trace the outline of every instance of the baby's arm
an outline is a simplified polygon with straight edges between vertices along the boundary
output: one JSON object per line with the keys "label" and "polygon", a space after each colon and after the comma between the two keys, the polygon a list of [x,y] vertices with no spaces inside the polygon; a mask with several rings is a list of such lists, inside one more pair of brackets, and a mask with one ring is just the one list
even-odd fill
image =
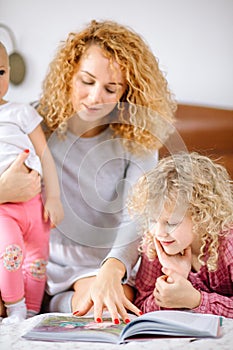
{"label": "baby's arm", "polygon": [[35,149],[35,150],[41,161],[43,173],[43,177],[45,186],[46,197],[46,201],[44,205],[44,218],[46,222],[50,218],[51,223],[51,227],[56,226],[63,218],[64,214],[62,205],[60,199],[60,189],[55,164],[52,156],[46,141],[46,139],[42,129],[39,124],[29,135],[31,141]]}

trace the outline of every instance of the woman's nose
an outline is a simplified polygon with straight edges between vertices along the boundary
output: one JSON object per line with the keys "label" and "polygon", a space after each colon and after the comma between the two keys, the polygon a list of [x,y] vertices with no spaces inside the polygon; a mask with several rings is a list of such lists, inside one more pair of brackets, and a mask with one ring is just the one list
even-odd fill
{"label": "woman's nose", "polygon": [[89,93],[89,98],[90,104],[91,102],[94,106],[94,104],[96,105],[101,103],[102,101],[102,93],[103,95],[101,87],[97,85],[93,85]]}

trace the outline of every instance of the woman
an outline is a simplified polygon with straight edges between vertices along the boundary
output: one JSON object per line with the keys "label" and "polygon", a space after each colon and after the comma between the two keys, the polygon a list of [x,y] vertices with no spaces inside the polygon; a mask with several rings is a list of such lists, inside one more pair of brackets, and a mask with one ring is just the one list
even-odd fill
{"label": "woman", "polygon": [[[58,50],[44,82],[43,91],[38,110],[43,117],[50,136],[49,145],[57,166],[65,215],[63,222],[51,233],[50,250],[50,261],[47,268],[48,279],[47,293],[54,296],[50,303],[50,311],[72,311],[77,315],[83,315],[93,307],[95,320],[100,323],[104,307],[109,310],[114,323],[119,323],[119,314],[125,322],[129,321],[127,310],[140,314],[140,310],[132,304],[133,296],[132,284],[130,280],[131,271],[138,259],[137,249],[138,239],[134,225],[129,218],[124,203],[129,188],[143,172],[153,167],[157,160],[157,150],[168,137],[176,108],[165,78],[159,68],[157,60],[142,38],[130,29],[110,21],[97,22],[93,21],[79,33],[71,33]],[[14,187],[16,201],[18,195],[14,185],[15,181],[14,170],[9,169],[0,180],[1,195],[0,202],[5,201],[12,197],[6,188]],[[25,179],[32,186],[37,186],[32,179]],[[27,188],[23,199],[30,195]],[[18,159],[18,165],[23,160]]]}

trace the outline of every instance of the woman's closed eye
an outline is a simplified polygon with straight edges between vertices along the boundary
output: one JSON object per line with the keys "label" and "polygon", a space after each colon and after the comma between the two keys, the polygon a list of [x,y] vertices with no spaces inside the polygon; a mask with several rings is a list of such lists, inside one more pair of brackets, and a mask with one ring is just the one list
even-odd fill
{"label": "woman's closed eye", "polygon": [[96,82],[93,81],[90,81],[82,80],[82,83],[86,85],[92,85]]}
{"label": "woman's closed eye", "polygon": [[[112,94],[116,94],[117,92],[117,88],[113,87],[106,86],[105,89],[108,93]],[[95,81],[82,80],[82,83],[86,85],[94,85],[95,83]]]}
{"label": "woman's closed eye", "polygon": [[116,94],[117,93],[117,89],[112,88],[108,87],[105,88],[108,93],[112,94]]}

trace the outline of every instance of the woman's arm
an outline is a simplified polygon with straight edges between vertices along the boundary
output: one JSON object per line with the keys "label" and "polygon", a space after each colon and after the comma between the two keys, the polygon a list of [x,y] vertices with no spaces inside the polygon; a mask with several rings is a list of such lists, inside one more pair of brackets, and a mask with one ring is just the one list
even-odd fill
{"label": "woman's arm", "polygon": [[[86,293],[83,293],[84,283],[78,280],[74,287],[75,293],[73,300],[73,305],[74,311],[79,311],[78,315],[84,314],[89,311],[91,307],[93,307],[95,318],[101,319],[103,308],[107,308],[110,313],[113,320],[118,320],[118,313],[125,320],[129,319],[127,312],[129,310],[137,315],[141,315],[141,310],[132,303],[132,289],[130,293],[130,287],[126,284],[131,274],[131,270],[135,265],[139,257],[138,250],[139,242],[140,238],[135,225],[129,215],[125,204],[122,215],[121,225],[120,225],[117,236],[109,253],[103,261],[98,273],[96,277],[85,279],[86,286],[88,282],[90,286],[86,289]],[[136,182],[142,173],[153,167],[157,160],[157,153],[145,159],[139,158],[129,161],[125,169],[124,190],[122,200],[124,204],[127,198],[129,187]],[[83,301],[80,305],[80,299],[83,295]]]}
{"label": "woman's arm", "polygon": [[141,238],[139,234],[137,224],[130,215],[126,204],[129,192],[131,190],[131,186],[133,186],[144,173],[153,168],[158,161],[158,152],[156,151],[145,157],[141,157],[131,156],[132,157],[125,172],[123,201],[124,205],[122,215],[122,219],[120,227],[118,229],[118,233],[113,245],[106,258],[105,261],[110,258],[114,258],[120,260],[124,265],[126,269],[124,277],[124,282],[127,282],[131,274],[132,269],[136,263],[139,257],[138,250]]}
{"label": "woman's arm", "polygon": [[11,165],[0,177],[0,203],[13,202],[23,202],[27,201],[31,199],[36,195],[41,192],[41,179],[37,172],[33,170],[27,173],[24,163],[28,156],[28,153],[24,152],[19,154],[17,158]]}

